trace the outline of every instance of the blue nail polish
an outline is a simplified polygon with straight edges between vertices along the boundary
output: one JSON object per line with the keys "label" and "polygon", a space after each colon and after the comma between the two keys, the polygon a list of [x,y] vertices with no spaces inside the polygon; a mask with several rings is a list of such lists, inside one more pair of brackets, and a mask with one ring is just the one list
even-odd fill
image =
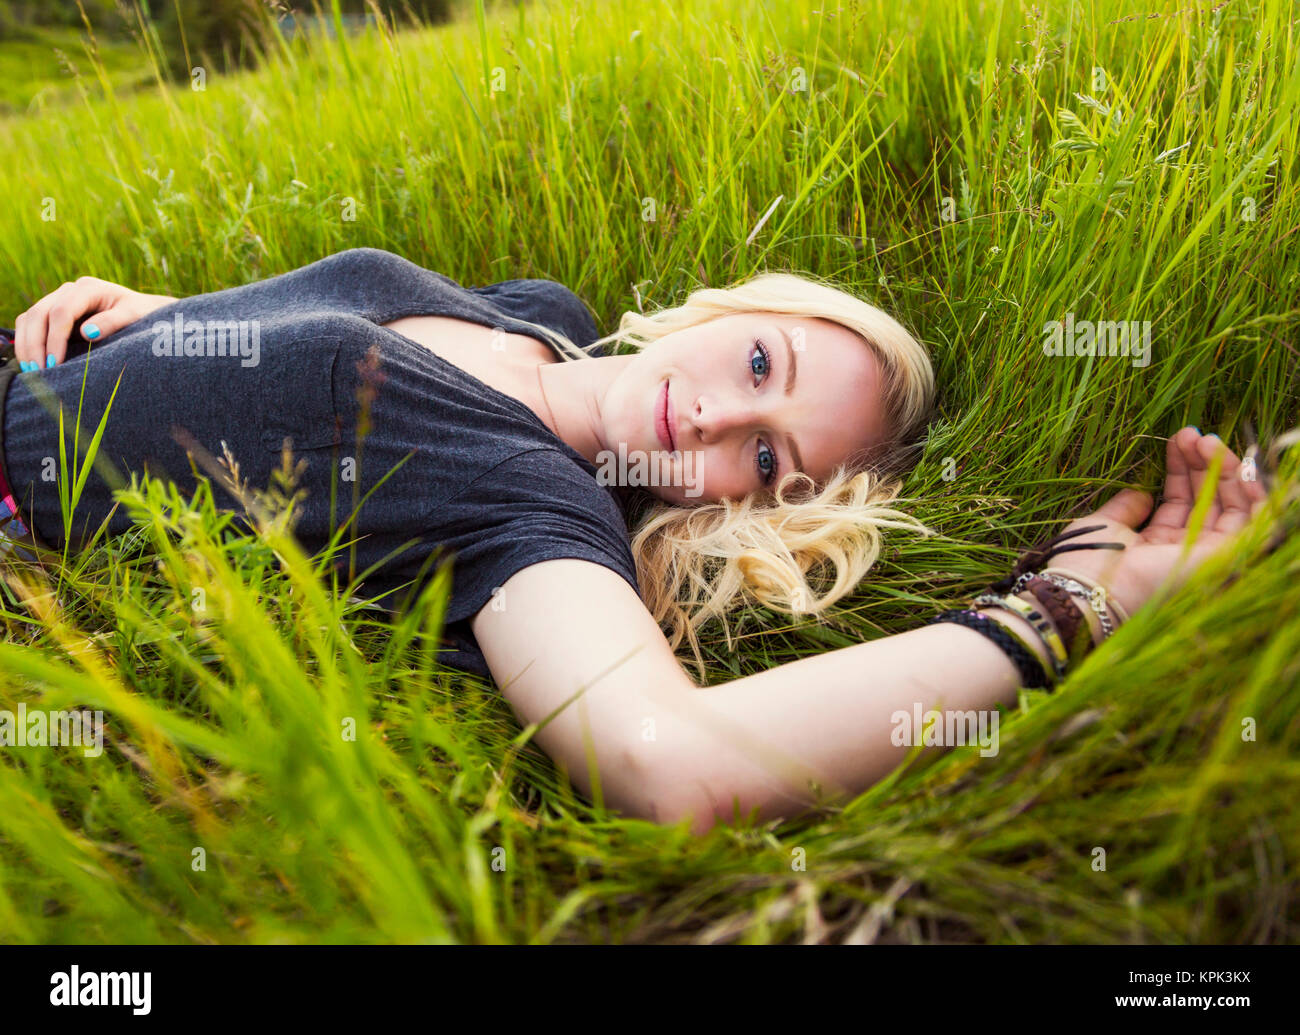
{"label": "blue nail polish", "polygon": [[83,333],[87,339],[93,340],[99,337],[100,331],[98,327],[92,323],[88,323],[83,326]]}
{"label": "blue nail polish", "polygon": [[57,362],[57,358],[52,354],[47,356],[46,368],[51,368],[55,366]]}
{"label": "blue nail polish", "polygon": [[28,361],[20,361],[20,369],[25,372],[30,371],[34,369],[34,364]]}
{"label": "blue nail polish", "polygon": [[1199,427],[1193,426],[1192,426],[1195,431],[1199,434],[1201,434]]}

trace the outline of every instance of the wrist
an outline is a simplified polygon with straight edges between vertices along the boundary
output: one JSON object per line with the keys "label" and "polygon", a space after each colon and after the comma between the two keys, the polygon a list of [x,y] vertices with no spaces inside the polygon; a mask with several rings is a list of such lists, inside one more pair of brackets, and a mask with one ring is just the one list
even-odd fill
{"label": "wrist", "polygon": [[1134,604],[1122,605],[1119,599],[1112,593],[1108,584],[1093,576],[1088,576],[1069,568],[1056,565],[1051,565],[1043,569],[1042,574],[1073,580],[1089,592],[1089,608],[1085,608],[1085,612],[1089,610],[1099,617],[1104,614],[1110,619],[1111,631],[1128,621]]}
{"label": "wrist", "polygon": [[1053,672],[1053,663],[1050,654],[1034,626],[1021,616],[1002,607],[988,606],[981,608],[981,612],[999,623],[1020,640],[1034,655],[1049,675]]}

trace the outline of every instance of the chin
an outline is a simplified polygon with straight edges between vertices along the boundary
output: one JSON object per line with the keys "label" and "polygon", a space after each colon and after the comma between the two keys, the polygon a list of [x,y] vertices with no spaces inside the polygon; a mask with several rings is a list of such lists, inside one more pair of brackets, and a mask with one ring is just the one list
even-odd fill
{"label": "chin", "polygon": [[685,488],[673,486],[660,489],[650,489],[649,491],[656,494],[659,498],[673,505],[683,507],[694,507],[715,501],[704,494],[697,496],[687,496]]}

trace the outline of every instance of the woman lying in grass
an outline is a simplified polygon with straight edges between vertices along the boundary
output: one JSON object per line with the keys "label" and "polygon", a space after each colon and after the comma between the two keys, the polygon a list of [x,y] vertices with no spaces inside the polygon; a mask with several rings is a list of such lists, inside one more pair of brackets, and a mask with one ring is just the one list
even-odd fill
{"label": "woman lying in grass", "polygon": [[[87,439],[108,411],[98,455],[118,469],[148,471],[193,490],[196,458],[229,450],[249,485],[266,486],[287,438],[306,465],[295,535],[309,551],[355,539],[340,584],[397,610],[447,555],[456,557],[446,631],[458,648],[447,662],[495,679],[522,724],[546,721],[535,738],[583,790],[626,812],[668,822],[690,816],[698,832],[735,814],[791,815],[837,791],[859,792],[895,768],[915,740],[898,737],[895,716],[939,709],[982,712],[1016,703],[1018,686],[1052,686],[1170,579],[1176,581],[1244,526],[1266,495],[1219,439],[1186,427],[1168,440],[1164,502],[1126,489],[1023,564],[992,594],[909,632],[800,660],[705,689],[681,667],[674,650],[687,639],[703,672],[696,634],[701,622],[753,601],[795,614],[818,614],[853,590],[877,559],[882,527],[922,527],[890,506],[923,438],[935,387],[927,353],[897,321],[848,293],[790,274],[766,274],[734,288],[696,290],[681,306],[649,315],[626,313],[617,332],[601,339],[580,300],[550,280],[517,280],[470,289],[382,250],[353,249],[265,281],[178,301],[85,277],[50,294],[18,318],[0,392],[9,531],[34,548],[84,545],[103,524],[111,534],[129,526],[101,473],[91,475],[68,528],[49,472],[60,453],[57,411]],[[1178,565],[1192,507],[1217,450],[1225,451],[1212,507],[1193,549]],[[601,346],[619,340],[639,346],[631,355],[604,354]],[[807,577],[829,569],[835,579],[819,593]]]}

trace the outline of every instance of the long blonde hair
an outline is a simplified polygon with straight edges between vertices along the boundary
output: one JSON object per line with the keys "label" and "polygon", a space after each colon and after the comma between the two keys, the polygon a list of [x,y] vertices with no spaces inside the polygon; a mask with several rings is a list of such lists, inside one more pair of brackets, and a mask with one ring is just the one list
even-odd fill
{"label": "long blonde hair", "polygon": [[[876,356],[882,371],[881,393],[886,440],[846,458],[821,486],[799,471],[788,472],[771,493],[682,507],[654,498],[637,513],[631,546],[643,599],[675,649],[687,638],[702,680],[705,671],[696,630],[712,617],[720,619],[729,649],[733,643],[724,616],[734,608],[752,602],[793,616],[821,614],[856,587],[879,557],[883,528],[904,528],[931,535],[922,522],[889,506],[902,490],[902,475],[918,461],[934,402],[935,379],[926,349],[892,316],[826,281],[789,273],[768,272],[731,287],[694,289],[681,305],[650,313],[624,312],[617,330],[581,348],[552,331],[566,359],[584,358],[598,346],[620,342],[640,348],[660,337],[725,315],[757,311],[833,320],[859,335]],[[820,594],[809,584],[809,574],[834,571]]]}

